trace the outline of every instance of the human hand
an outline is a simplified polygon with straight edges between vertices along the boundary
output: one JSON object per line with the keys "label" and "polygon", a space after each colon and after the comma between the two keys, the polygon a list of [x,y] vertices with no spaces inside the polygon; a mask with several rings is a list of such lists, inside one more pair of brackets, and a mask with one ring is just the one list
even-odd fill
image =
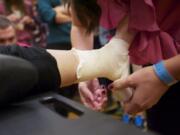
{"label": "human hand", "polygon": [[25,24],[30,24],[34,23],[33,19],[32,18],[28,16],[24,16],[21,20],[20,23]]}
{"label": "human hand", "polygon": [[56,12],[55,21],[56,19],[56,23],[64,23],[71,22],[71,18],[70,13],[67,6],[61,5],[62,6],[58,6],[52,9]]}
{"label": "human hand", "polygon": [[61,14],[62,10],[61,6],[57,6],[53,8],[56,13],[59,13],[60,12]]}
{"label": "human hand", "polygon": [[54,9],[56,13],[69,14],[70,14],[68,8],[68,6],[64,5],[60,5],[62,6],[57,6],[54,8],[52,9]]}
{"label": "human hand", "polygon": [[133,95],[131,99],[129,101],[125,102],[124,103],[124,108],[125,112],[130,113],[128,114],[133,114],[138,112],[143,111],[150,108],[157,103],[164,93],[167,91],[168,87],[159,80],[154,71],[152,65],[151,67],[147,67],[137,71],[138,72],[135,72],[131,75],[125,79],[121,80],[120,79],[113,82],[111,85],[112,90],[115,91],[120,89],[129,88],[127,87],[133,88]]}
{"label": "human hand", "polygon": [[15,22],[19,20],[20,18],[20,17],[14,14],[11,14],[6,17],[10,20],[10,21]]}
{"label": "human hand", "polygon": [[105,104],[107,100],[107,96],[106,89],[104,87],[100,86],[98,79],[95,79],[93,80],[79,83],[79,91],[81,100],[85,106],[91,109],[98,111],[102,109]]}

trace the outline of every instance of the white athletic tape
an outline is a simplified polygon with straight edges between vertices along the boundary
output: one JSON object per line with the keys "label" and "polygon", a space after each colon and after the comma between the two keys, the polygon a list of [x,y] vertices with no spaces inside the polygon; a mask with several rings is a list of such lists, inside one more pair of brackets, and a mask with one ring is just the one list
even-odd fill
{"label": "white athletic tape", "polygon": [[[93,79],[97,77],[103,77],[107,78],[111,80],[115,80],[120,78],[123,77],[127,77],[129,74],[129,61],[128,52],[129,44],[125,41],[121,39],[116,38],[112,38],[110,42],[100,49],[94,50],[78,50],[74,48],[72,49],[74,53],[78,56],[79,60],[79,64],[77,68],[77,76],[78,82],[81,81],[83,81]],[[121,94],[123,95],[127,95],[127,93],[125,94]],[[130,94],[131,95],[132,95],[131,91]]]}

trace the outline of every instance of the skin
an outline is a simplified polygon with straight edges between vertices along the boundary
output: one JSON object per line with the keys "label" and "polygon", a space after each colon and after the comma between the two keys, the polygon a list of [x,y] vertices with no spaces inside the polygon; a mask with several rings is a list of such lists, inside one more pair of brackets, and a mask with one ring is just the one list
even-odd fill
{"label": "skin", "polygon": [[[88,50],[93,48],[93,33],[92,33],[88,35],[85,33],[86,29],[82,27],[81,26],[78,20],[75,16],[76,16],[75,12],[73,12],[72,16],[73,20],[73,24],[71,32],[72,38],[71,37],[73,47],[76,48],[84,50]],[[90,108],[94,110],[94,108],[99,108],[96,103],[94,99],[94,91],[97,90],[97,87],[100,87],[99,81],[97,84],[97,79],[95,79],[93,80],[79,83],[79,88],[80,94],[83,104]],[[128,19],[126,16],[123,21],[120,23],[119,24],[117,28],[117,31],[114,37],[122,39],[130,44],[133,40],[136,33],[135,33],[128,31]],[[106,101],[104,100],[100,100],[102,101],[102,105],[106,104]]]}
{"label": "skin", "polygon": [[[164,93],[166,93],[169,87],[162,83],[156,75],[152,67],[148,67],[140,70],[136,72],[131,75],[126,79],[122,80],[117,80],[109,87],[115,90],[123,89],[129,87],[130,87],[134,89],[134,93],[133,97],[129,101],[124,104],[125,111],[128,113],[133,114],[147,109],[151,107],[157,103],[160,99]],[[75,22],[79,25],[76,25],[76,23],[72,23],[74,24],[74,28],[76,28],[76,31],[74,30],[76,34],[74,37],[74,40],[72,40],[73,46],[77,48],[90,49],[88,48],[93,49],[90,46],[92,40],[91,39],[87,40],[87,38],[84,38],[83,31],[84,28],[81,27],[76,17],[73,18],[75,18]],[[85,94],[81,94],[81,98],[86,99],[93,99],[93,94],[94,88],[98,87],[92,83],[94,82],[92,81],[88,82],[83,82],[79,84],[81,93]],[[169,59],[171,60],[164,61],[165,65],[167,69],[176,80],[180,80],[180,70],[179,72],[180,67],[180,63],[176,63],[179,61],[176,56],[175,60]],[[121,38],[130,43],[131,43],[132,40],[135,33],[129,33],[127,29],[126,28],[128,27],[123,27],[124,24],[129,24],[124,21],[117,27],[117,32],[115,36]],[[86,100],[83,100],[83,103],[87,105],[87,104],[91,107],[93,103],[93,100],[86,102]],[[75,38],[76,35],[78,35],[78,38]],[[81,47],[83,46],[88,46],[86,47]],[[75,11],[72,12],[75,14]],[[88,86],[91,85],[91,87]]]}
{"label": "skin", "polygon": [[[82,27],[81,23],[80,22],[77,17],[76,12],[73,8],[73,5],[70,9],[71,16],[72,20],[71,39],[72,43],[72,47],[77,48],[83,50],[88,50],[93,49],[93,43],[94,33],[92,32],[87,34],[86,32],[86,28]],[[88,81],[79,83],[79,90],[82,101],[86,106],[94,110],[94,108],[99,108],[99,105],[97,105],[95,100],[93,99],[95,98],[94,91],[98,90],[99,87],[100,89],[100,85],[97,79],[96,79]],[[128,17],[125,17],[119,24],[117,27],[116,35],[113,37],[122,39],[124,40],[130,44],[132,41],[135,35],[135,33],[131,32],[128,31]],[[100,100],[102,101],[101,105],[104,105],[106,101],[104,100]]]}
{"label": "skin", "polygon": [[0,45],[6,45],[7,46],[12,44],[16,44],[17,40],[16,36],[16,32],[13,26],[10,26],[4,29],[0,29]]}
{"label": "skin", "polygon": [[[113,82],[109,87],[114,91],[130,87],[134,89],[134,93],[133,96],[129,102],[124,103],[124,108],[126,112],[130,114],[134,114],[138,112],[143,111],[150,108],[157,103],[160,99],[168,90],[169,86],[168,86],[161,81],[157,76],[152,66],[144,68],[143,68],[134,73],[125,79],[124,80],[120,80],[120,79]],[[164,62],[165,66],[169,72],[176,80],[180,80],[180,55],[177,56],[172,58],[165,61]]]}
{"label": "skin", "polygon": [[55,20],[57,24],[65,23],[70,22],[71,22],[71,17],[67,6],[61,5],[62,6],[58,6],[52,9],[56,12],[56,15]]}
{"label": "skin", "polygon": [[[84,104],[87,107],[92,109],[93,110],[98,111],[102,110],[105,105],[107,101],[107,95],[106,91],[107,92],[105,87],[100,86],[99,81],[96,79],[93,80],[85,82],[79,84],[79,91],[81,100]],[[91,91],[88,90],[90,89]]]}

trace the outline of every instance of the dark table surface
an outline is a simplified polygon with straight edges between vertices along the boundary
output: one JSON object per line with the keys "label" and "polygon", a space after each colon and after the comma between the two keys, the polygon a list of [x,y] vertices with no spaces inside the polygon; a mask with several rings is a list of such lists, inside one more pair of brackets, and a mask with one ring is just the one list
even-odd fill
{"label": "dark table surface", "polygon": [[[30,100],[20,104],[11,106],[5,109],[0,109],[0,135],[156,135],[153,133],[148,132],[144,132],[137,128],[132,125],[128,125],[123,123],[119,120],[114,120],[111,116],[104,114],[92,111],[86,108],[82,105],[78,103],[58,95],[54,94],[49,94]],[[65,109],[76,113],[81,116],[78,119],[72,120],[66,118],[62,116],[60,112]]]}

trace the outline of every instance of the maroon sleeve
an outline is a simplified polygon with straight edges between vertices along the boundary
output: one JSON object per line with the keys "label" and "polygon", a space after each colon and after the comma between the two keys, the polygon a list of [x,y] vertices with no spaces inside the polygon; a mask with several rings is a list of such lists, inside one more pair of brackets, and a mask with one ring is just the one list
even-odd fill
{"label": "maroon sleeve", "polygon": [[172,57],[177,54],[180,53],[180,19],[180,1],[178,0],[131,0],[130,5],[130,12],[129,14],[130,18],[129,25],[129,29],[133,30],[137,32],[137,34],[129,50],[130,52],[130,56],[132,64],[133,63],[142,65],[155,63],[162,59],[166,59]]}

